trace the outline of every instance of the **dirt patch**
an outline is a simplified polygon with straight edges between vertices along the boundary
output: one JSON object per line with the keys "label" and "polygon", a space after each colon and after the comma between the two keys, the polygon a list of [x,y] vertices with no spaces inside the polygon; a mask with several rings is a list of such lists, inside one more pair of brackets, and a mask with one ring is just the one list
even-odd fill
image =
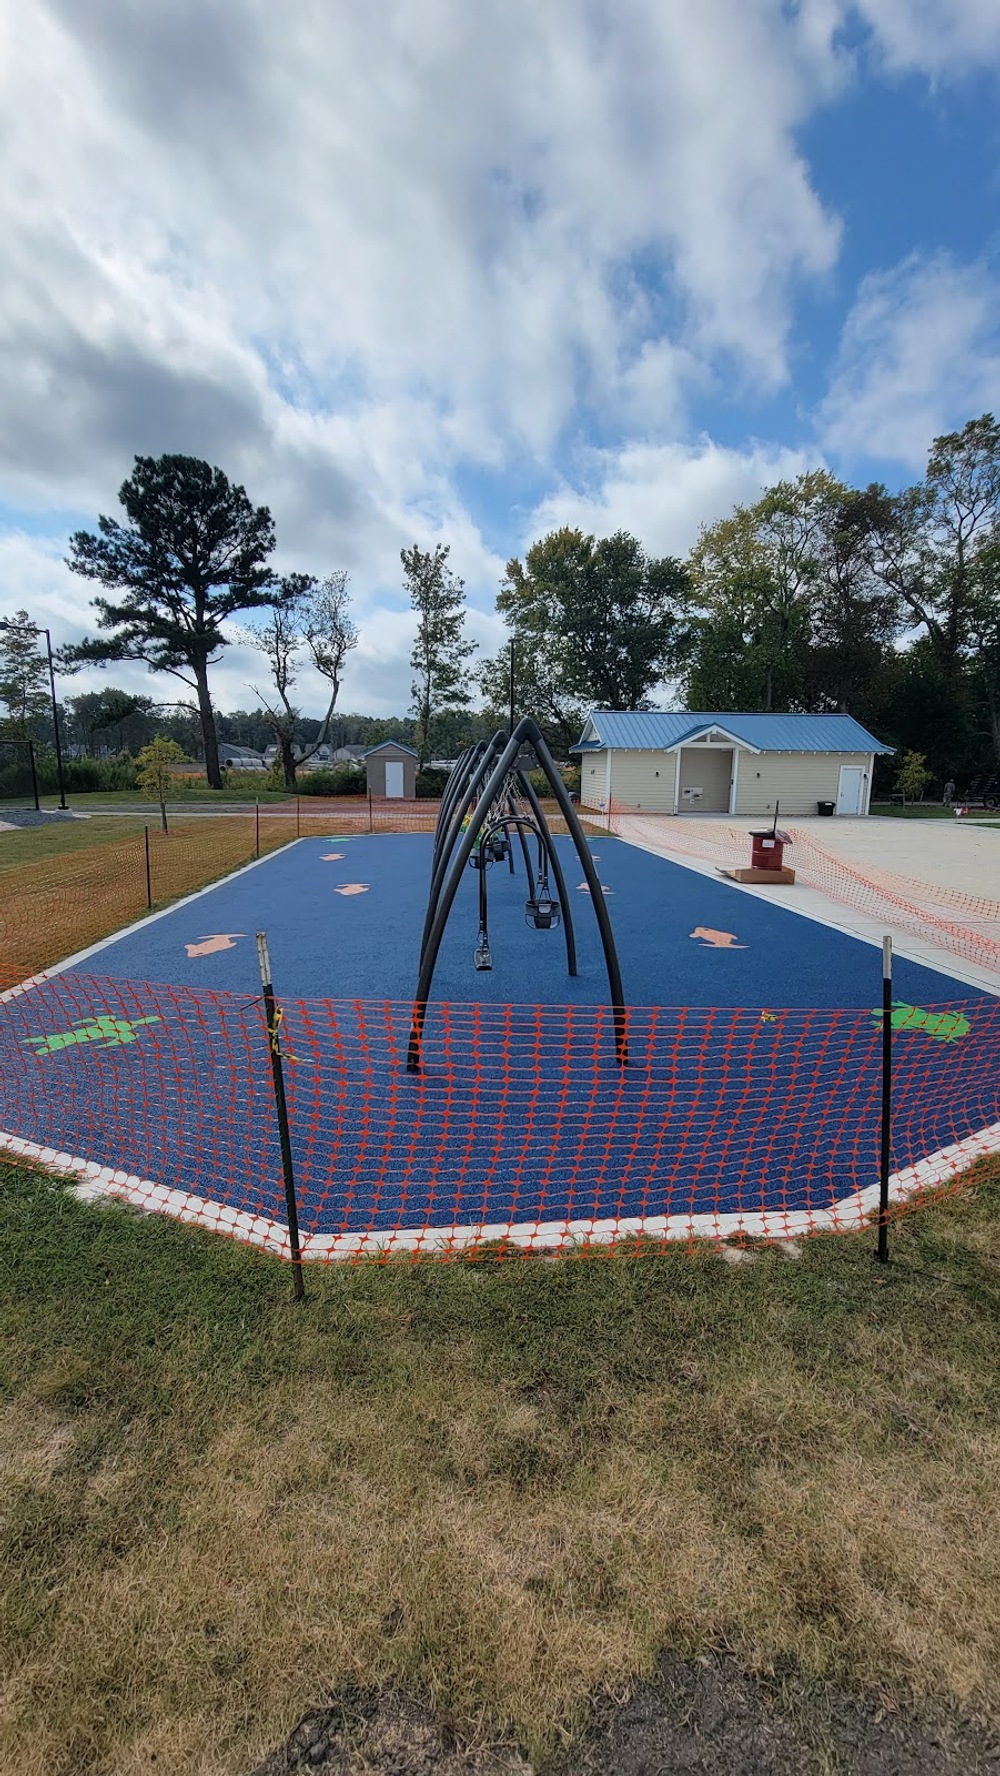
{"label": "dirt patch", "polygon": [[607,1700],[597,1705],[584,1742],[536,1767],[517,1751],[461,1747],[450,1727],[421,1706],[391,1692],[343,1692],[305,1716],[284,1745],[253,1770],[252,1776],[477,1776],[781,1776],[1000,1776],[1000,1729],[950,1711],[918,1711],[902,1707],[890,1696],[862,1698],[788,1678],[763,1679],[743,1670],[735,1659],[718,1653],[689,1661],[665,1652],[653,1680],[638,1687],[626,1702]]}
{"label": "dirt patch", "polygon": [[326,1707],[311,1710],[298,1724],[284,1746],[270,1755],[254,1771],[252,1776],[299,1776],[307,1771],[313,1776],[535,1776],[532,1767],[517,1752],[503,1754],[483,1749],[459,1749],[449,1728],[421,1706],[393,1692],[355,1691],[337,1694]]}
{"label": "dirt patch", "polygon": [[920,1713],[900,1708],[892,1698],[860,1698],[788,1679],[763,1680],[743,1670],[732,1657],[715,1654],[689,1661],[665,1652],[655,1680],[638,1688],[625,1704],[608,1703],[599,1709],[585,1743],[566,1761],[553,1763],[543,1776],[672,1776],[676,1771],[698,1776],[996,1776],[1000,1771],[1000,1731],[951,1713]]}

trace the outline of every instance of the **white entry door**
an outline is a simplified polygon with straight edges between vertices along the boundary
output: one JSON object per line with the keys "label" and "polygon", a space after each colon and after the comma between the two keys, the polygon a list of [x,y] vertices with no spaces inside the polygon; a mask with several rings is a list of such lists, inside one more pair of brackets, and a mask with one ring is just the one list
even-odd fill
{"label": "white entry door", "polygon": [[385,768],[385,792],[387,798],[402,798],[404,794],[404,764],[400,761],[386,761]]}
{"label": "white entry door", "polygon": [[840,770],[837,815],[858,815],[864,812],[867,773],[864,768],[842,766]]}

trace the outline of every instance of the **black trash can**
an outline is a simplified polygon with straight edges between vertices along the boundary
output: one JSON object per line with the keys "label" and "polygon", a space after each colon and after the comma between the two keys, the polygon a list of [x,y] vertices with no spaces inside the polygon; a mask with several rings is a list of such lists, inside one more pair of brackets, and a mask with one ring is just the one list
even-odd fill
{"label": "black trash can", "polygon": [[833,816],[835,812],[835,803],[832,801],[819,801],[817,804],[818,814],[821,816]]}

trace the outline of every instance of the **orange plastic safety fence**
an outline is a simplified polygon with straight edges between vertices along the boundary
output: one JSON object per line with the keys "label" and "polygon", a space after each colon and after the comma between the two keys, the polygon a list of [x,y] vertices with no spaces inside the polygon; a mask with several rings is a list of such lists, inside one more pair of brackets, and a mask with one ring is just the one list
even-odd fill
{"label": "orange plastic safety fence", "polygon": [[[325,800],[304,796],[291,810],[302,833],[342,834],[370,832],[434,832],[437,823],[439,802],[425,799],[407,800],[389,798],[369,801],[362,797]],[[554,800],[543,799],[541,804],[551,830],[557,834],[566,834],[568,827]],[[592,830],[601,830],[595,823]]]}
{"label": "orange plastic safety fence", "polygon": [[[282,1003],[279,1039],[286,1077],[299,1223],[305,1258],[457,1254],[494,1242],[510,1252],[565,1252],[630,1240],[768,1238],[858,1227],[878,1202],[882,1019],[871,1011],[632,1008],[628,1013],[629,1067],[616,1065],[611,1012],[603,1006],[430,1005],[418,1074],[406,1070],[411,1004],[305,1000]],[[93,1193],[108,1193],[288,1252],[284,1183],[263,1008],[256,998],[67,973],[0,997],[0,1148],[70,1173]],[[895,1030],[891,1197],[899,1203],[954,1178],[980,1154],[1000,1149],[1000,1003],[983,999],[918,1014]]]}
{"label": "orange plastic safety fence", "polygon": [[[248,814],[230,817],[170,817],[169,832],[148,828],[149,872],[147,879],[145,836],[141,831],[117,841],[5,868],[0,865],[0,987],[13,985],[104,938],[154,908],[201,887],[255,858],[259,839],[253,808]],[[287,843],[295,834],[287,819],[262,814],[259,829],[260,854]]]}
{"label": "orange plastic safety fence", "polygon": [[[5,868],[0,852],[0,988],[11,986],[84,949],[146,913],[209,884],[224,875],[300,837],[335,836],[356,833],[433,832],[438,817],[437,801],[368,801],[362,797],[327,800],[305,797],[232,814],[169,813],[167,834],[156,824],[148,825],[149,875],[147,882],[145,835],[140,831],[118,841]],[[554,803],[546,811],[554,833],[567,830]]]}
{"label": "orange plastic safety fence", "polygon": [[[836,855],[807,830],[790,825],[793,848],[786,860],[794,865],[797,881],[881,923],[887,929],[901,930],[991,970],[1000,971],[1000,902],[953,888],[929,884]],[[748,831],[716,822],[693,821],[636,811],[615,803],[603,817],[606,830],[663,853],[693,856],[727,869],[745,866],[749,860]]]}

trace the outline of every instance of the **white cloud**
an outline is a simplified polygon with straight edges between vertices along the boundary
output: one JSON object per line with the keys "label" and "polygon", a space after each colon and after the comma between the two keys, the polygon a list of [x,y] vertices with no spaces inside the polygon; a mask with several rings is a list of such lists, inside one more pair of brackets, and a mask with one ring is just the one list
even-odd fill
{"label": "white cloud", "polygon": [[[399,548],[449,541],[484,646],[499,636],[491,608],[504,563],[456,490],[469,468],[556,488],[532,513],[533,534],[563,520],[605,531],[624,524],[656,551],[685,552],[699,525],[806,460],[774,445],[684,447],[696,398],[781,389],[797,292],[828,277],[841,237],[796,144],[799,127],[858,75],[841,37],[849,0],[516,0],[486,8],[458,0],[285,0],[22,0],[0,16],[4,176],[0,184],[0,502],[94,527],[139,454],[181,451],[214,461],[274,513],[282,568],[348,569],[365,641],[351,664],[344,699],[398,709],[409,699],[408,632]],[[995,0],[864,0],[860,8],[890,64],[940,70],[993,53]],[[36,600],[66,640],[89,627],[89,588],[58,565],[67,543],[9,534],[2,545],[5,606]],[[891,326],[866,285],[825,415],[831,437],[847,438],[853,397],[864,429],[893,381]],[[588,458],[588,484],[574,493],[556,475],[593,422],[621,447]],[[248,662],[229,654],[215,676],[220,703],[245,702]],[[905,376],[925,376],[916,346],[898,369],[897,407],[906,409]],[[974,344],[978,325],[968,303],[951,309]]]}
{"label": "white cloud", "polygon": [[[830,267],[839,232],[812,189],[793,134],[837,64],[828,34],[785,19],[775,0],[623,1],[609,16],[597,0],[512,0],[506,8],[471,9],[461,0],[420,0],[374,9],[354,0],[264,8],[256,0],[28,1],[6,15],[5,176],[2,189],[5,418],[0,427],[0,472],[16,497],[93,505],[138,449],[189,448],[230,461],[274,454],[284,410],[342,414],[363,427],[370,410],[405,407],[418,423],[410,463],[448,472],[457,452],[494,463],[513,451],[550,452],[580,397],[646,423],[651,375],[671,417],[689,379],[723,353],[751,383],[781,382],[793,285]],[[347,483],[357,479],[350,450],[330,434],[323,447]],[[398,444],[390,456],[394,476],[408,461]]]}
{"label": "white cloud", "polygon": [[[786,343],[796,284],[826,273],[837,251],[838,223],[823,208],[795,145],[795,128],[844,75],[829,0],[810,0],[790,15],[778,0],[623,0],[610,12],[602,0],[511,0],[505,8],[470,8],[461,0],[263,4],[250,0],[23,0],[0,20],[0,91],[5,117],[4,178],[0,185],[0,499],[16,510],[75,512],[86,529],[108,512],[136,454],[187,453],[214,461],[275,515],[281,567],[349,570],[364,635],[344,693],[399,707],[409,694],[399,548],[448,541],[485,643],[497,627],[489,614],[503,567],[455,490],[463,467],[546,475],[587,412],[611,434],[663,440],[684,434],[690,398],[720,380],[774,389],[786,376]],[[53,563],[66,546],[8,536],[6,602],[20,603],[48,572],[67,638],[89,627],[89,588]],[[245,696],[232,659],[217,672],[220,700]]]}
{"label": "white cloud", "polygon": [[524,531],[523,546],[563,524],[597,535],[608,535],[621,528],[640,538],[649,555],[684,557],[696,540],[700,528],[727,514],[735,504],[755,501],[766,487],[815,466],[815,456],[800,450],[761,444],[742,451],[724,448],[707,439],[691,449],[676,445],[632,445],[619,452],[592,453],[590,491],[565,486],[539,503]]}
{"label": "white cloud", "polygon": [[922,72],[931,76],[963,74],[971,68],[1000,61],[1000,11],[995,0],[856,0],[856,9],[869,26],[886,66],[894,72]]}
{"label": "white cloud", "polygon": [[928,259],[913,255],[890,271],[872,274],[864,280],[844,331],[828,394],[819,411],[819,435],[824,448],[849,462],[867,459],[892,459],[914,470],[922,470],[933,437],[963,424],[971,416],[1000,407],[1000,293],[995,279],[983,264],[961,265],[944,254]]}

